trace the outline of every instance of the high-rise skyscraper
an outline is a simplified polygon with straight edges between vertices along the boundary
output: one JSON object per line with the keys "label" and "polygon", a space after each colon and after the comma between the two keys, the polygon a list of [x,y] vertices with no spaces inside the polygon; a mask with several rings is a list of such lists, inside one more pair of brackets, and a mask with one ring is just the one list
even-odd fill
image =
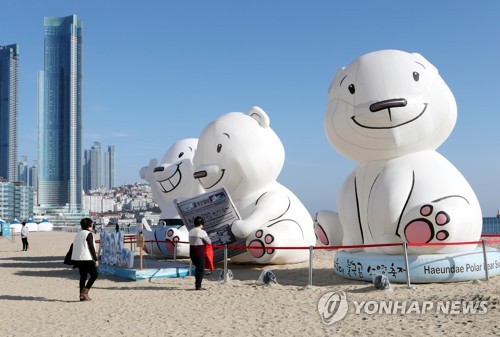
{"label": "high-rise skyscraper", "polygon": [[108,150],[104,153],[104,187],[108,189],[115,187],[115,183],[114,181],[115,175],[115,171],[114,166],[115,168],[114,158],[115,150],[113,145],[109,145],[111,146],[108,146]]}
{"label": "high-rise skyscraper", "polygon": [[91,149],[90,172],[91,182],[90,180],[91,189],[96,189],[102,187],[101,180],[101,146],[100,142],[95,141]]}
{"label": "high-rise skyscraper", "polygon": [[29,180],[28,185],[33,188],[34,193],[33,194],[33,205],[37,205],[38,203],[38,165],[37,160],[33,160],[33,164],[29,169]]}
{"label": "high-rise skyscraper", "polygon": [[83,168],[83,184],[82,184],[84,192],[88,192],[91,188],[90,187],[90,162],[91,154],[90,149],[84,149]]}
{"label": "high-rise skyscraper", "polygon": [[17,181],[18,177],[18,96],[18,71],[19,49],[17,44],[12,45],[0,46],[0,176],[11,182]]}
{"label": "high-rise skyscraper", "polygon": [[38,202],[41,207],[66,207],[70,213],[81,210],[82,184],[82,43],[82,22],[74,15],[65,17],[44,17],[45,34],[44,53],[44,70],[39,72],[38,155]]}
{"label": "high-rise skyscraper", "polygon": [[22,157],[21,155],[21,159],[18,164],[18,181],[20,182],[24,182],[26,186],[28,186],[29,180],[29,169],[27,160],[27,156],[23,155]]}
{"label": "high-rise skyscraper", "polygon": [[85,192],[88,192],[90,190],[101,188],[101,146],[100,142],[95,141],[91,149],[85,149],[84,152],[83,178],[83,187]]}

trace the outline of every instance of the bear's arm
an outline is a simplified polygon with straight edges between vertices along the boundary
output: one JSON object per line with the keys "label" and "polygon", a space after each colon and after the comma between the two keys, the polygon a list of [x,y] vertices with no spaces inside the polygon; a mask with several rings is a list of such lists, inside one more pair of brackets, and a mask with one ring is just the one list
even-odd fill
{"label": "bear's arm", "polygon": [[263,194],[256,200],[249,216],[244,219],[233,222],[232,230],[233,234],[241,238],[245,238],[253,232],[265,226],[270,222],[279,218],[286,214],[290,207],[291,201],[288,195],[282,191],[271,191]]}

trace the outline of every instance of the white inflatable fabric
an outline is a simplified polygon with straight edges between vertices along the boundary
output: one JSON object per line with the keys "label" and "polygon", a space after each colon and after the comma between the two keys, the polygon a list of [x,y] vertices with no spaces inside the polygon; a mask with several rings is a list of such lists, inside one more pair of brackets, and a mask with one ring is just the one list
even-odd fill
{"label": "white inflatable fabric", "polygon": [[[270,126],[270,118],[261,108],[254,107],[247,113],[233,112],[223,115],[206,127],[199,137],[198,147],[194,159],[196,170],[195,176],[207,192],[225,186],[242,218],[232,223],[232,233],[240,239],[246,239],[246,245],[255,248],[231,258],[235,262],[245,262],[282,264],[306,261],[309,255],[308,250],[291,250],[275,249],[271,247],[296,246],[307,246],[315,244],[314,228],[311,217],[305,207],[293,193],[276,181],[284,164],[285,153],[282,143]],[[265,246],[269,249],[257,249]]]}
{"label": "white inflatable fabric", "polygon": [[[344,245],[393,243],[404,241],[418,243],[477,241],[481,235],[482,217],[478,200],[465,178],[449,161],[435,151],[451,133],[457,119],[457,107],[452,93],[438,73],[436,68],[420,55],[394,50],[383,50],[361,56],[347,67],[338,70],[329,89],[329,97],[324,120],[325,133],[332,146],[345,156],[358,162],[358,166],[345,180],[337,200],[338,214],[331,211],[320,211],[316,216],[316,230],[318,237],[323,244],[335,244],[341,240]],[[428,254],[475,250],[476,245],[455,245],[451,246],[429,246],[412,248],[410,253]],[[397,255],[402,252],[400,247],[381,247],[378,251]]]}
{"label": "white inflatable fabric", "polygon": [[[41,222],[37,224],[38,229],[38,231],[52,231],[54,227],[52,223],[46,218],[44,218]],[[30,223],[32,224],[36,224],[32,219],[29,219],[27,222],[27,227]]]}
{"label": "white inflatable fabric", "polygon": [[[193,159],[197,146],[198,140],[194,138],[189,138],[178,141],[170,147],[161,160],[159,165],[156,159],[152,159],[148,166],[141,168],[140,173],[141,178],[149,182],[153,193],[153,196],[162,211],[158,226],[153,230],[143,229],[143,233],[146,241],[154,240],[161,241],[167,239],[166,243],[148,243],[144,246],[148,252],[154,254],[160,253],[168,257],[173,257],[174,253],[174,246],[173,242],[188,242],[188,230],[183,224],[174,205],[174,200],[180,200],[192,197],[205,192],[198,181],[193,178],[194,168],[193,163]],[[177,244],[177,256],[182,257],[189,257],[189,244]]]}
{"label": "white inflatable fabric", "polygon": [[[11,224],[10,223],[10,228],[12,233],[20,233],[21,231],[22,225],[20,221],[16,219],[15,218]],[[28,228],[29,230],[29,227]]]}

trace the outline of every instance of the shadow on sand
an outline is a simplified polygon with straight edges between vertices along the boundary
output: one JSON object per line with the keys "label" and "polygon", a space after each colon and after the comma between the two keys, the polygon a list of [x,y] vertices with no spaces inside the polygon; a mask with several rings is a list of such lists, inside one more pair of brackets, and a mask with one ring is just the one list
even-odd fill
{"label": "shadow on sand", "polygon": [[22,296],[0,295],[0,300],[24,301],[37,301],[54,302],[59,302],[68,303],[79,302],[78,300],[74,301],[68,301],[56,299],[49,299],[44,297],[24,296],[23,296]]}

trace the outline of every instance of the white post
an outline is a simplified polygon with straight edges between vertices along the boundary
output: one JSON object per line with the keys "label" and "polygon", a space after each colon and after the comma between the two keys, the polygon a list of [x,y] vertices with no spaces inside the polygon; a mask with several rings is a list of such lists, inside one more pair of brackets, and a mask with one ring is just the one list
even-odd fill
{"label": "white post", "polygon": [[313,260],[313,256],[314,246],[310,245],[312,246],[309,246],[309,286],[312,286],[312,272]]}
{"label": "white post", "polygon": [[407,288],[410,289],[411,289],[410,275],[409,267],[408,256],[407,242],[403,242],[404,253],[405,259],[405,264],[407,280]]}
{"label": "white post", "polygon": [[178,242],[174,241],[174,262],[176,262],[177,256],[177,243]]}
{"label": "white post", "polygon": [[223,269],[224,275],[223,277],[224,283],[227,283],[227,275],[228,271],[227,264],[228,253],[227,248],[227,244],[225,244],[224,247],[224,271]]}

